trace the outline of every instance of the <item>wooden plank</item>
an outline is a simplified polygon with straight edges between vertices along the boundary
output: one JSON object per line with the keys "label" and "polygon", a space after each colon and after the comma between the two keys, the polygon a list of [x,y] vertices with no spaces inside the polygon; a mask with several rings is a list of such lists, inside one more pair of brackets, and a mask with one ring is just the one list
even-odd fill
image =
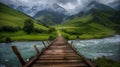
{"label": "wooden plank", "polygon": [[[56,57],[78,57],[78,55],[54,55],[55,58]],[[52,57],[53,55],[42,55],[39,57]]]}
{"label": "wooden plank", "polygon": [[52,52],[59,51],[65,53],[71,53],[75,51],[71,50],[61,50],[57,49],[59,50],[48,50],[44,52],[49,52],[47,53]]}
{"label": "wooden plank", "polygon": [[54,64],[36,64],[31,67],[88,67],[88,65],[84,63],[56,63]]}
{"label": "wooden plank", "polygon": [[50,59],[52,60],[37,60],[36,63],[62,63],[60,62],[65,63],[71,63],[82,62],[82,60],[69,60],[71,59],[67,60],[68,59],[64,60],[56,60]]}
{"label": "wooden plank", "polygon": [[39,57],[41,55],[52,45],[50,45],[44,49],[32,59],[22,66],[23,67],[30,67]]}
{"label": "wooden plank", "polygon": [[89,60],[84,57],[83,55],[79,54],[75,48],[76,47],[73,47],[69,44],[71,47],[75,52],[77,54],[82,57],[83,60],[91,67],[96,67],[96,65]]}
{"label": "wooden plank", "polygon": [[[42,55],[37,56],[36,59],[29,64],[27,65],[30,65],[26,67],[28,67],[31,66],[32,63],[32,66],[33,67],[95,67],[94,65],[92,66],[91,63],[93,62],[86,60],[86,58],[81,55],[77,52],[75,48],[74,48],[60,35],[49,45],[51,46],[47,47],[47,49],[45,49],[43,53],[40,54]],[[80,57],[80,59],[77,58]]]}
{"label": "wooden plank", "polygon": [[38,54],[39,52],[40,54],[40,52],[35,44],[34,47]]}
{"label": "wooden plank", "polygon": [[26,64],[25,63],[25,62],[21,55],[16,46],[12,46],[12,49],[18,58],[22,65]]}
{"label": "wooden plank", "polygon": [[58,56],[60,57],[56,57],[52,56],[54,57],[50,57],[42,58],[44,57],[39,57],[39,60],[59,60],[57,59],[61,60],[66,59],[71,59],[69,60],[73,59],[77,59],[76,60],[79,58],[75,57],[62,57]]}

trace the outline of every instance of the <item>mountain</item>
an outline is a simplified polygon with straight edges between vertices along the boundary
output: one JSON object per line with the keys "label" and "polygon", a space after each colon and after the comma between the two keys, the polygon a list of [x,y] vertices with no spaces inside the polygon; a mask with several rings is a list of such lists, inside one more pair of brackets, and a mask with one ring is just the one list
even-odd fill
{"label": "mountain", "polygon": [[24,21],[28,19],[30,19],[34,22],[35,28],[40,29],[44,29],[44,30],[48,29],[44,26],[40,24],[35,20],[29,16],[25,14],[15,10],[1,3],[0,4],[0,31],[1,31],[3,27],[10,27],[16,29],[22,29],[24,25]]}
{"label": "mountain", "polygon": [[65,11],[67,10],[57,4],[38,4],[36,5],[35,5],[31,7],[27,6],[23,6],[21,5],[22,6],[17,6],[17,7],[13,5],[8,5],[13,8],[14,8],[14,9],[24,13],[32,17],[33,17],[41,23],[48,26],[51,25],[58,24],[65,20],[67,16],[68,18],[69,15],[67,11]]}
{"label": "mountain", "polygon": [[39,8],[42,6],[32,6],[34,7],[22,6],[23,5],[15,7],[14,5],[13,5],[9,7],[13,8],[14,8],[14,9],[24,13],[32,17],[39,11],[43,8]]}
{"label": "mountain", "polygon": [[109,3],[109,7],[110,6],[116,10],[120,10],[120,0],[116,0],[116,1]]}
{"label": "mountain", "polygon": [[[106,22],[110,23],[114,22],[115,23],[120,24],[120,20],[117,18],[120,18],[120,15],[119,10],[116,10],[106,5],[99,3],[95,1],[93,1],[89,3],[84,9],[85,10],[83,10],[77,14],[69,17],[68,19],[71,18],[80,17],[85,16],[90,14],[94,17],[94,21],[97,20],[97,22],[104,24],[107,24]],[[102,19],[105,18],[109,20],[102,20],[102,23],[101,20]],[[111,25],[113,24],[108,24],[110,26]]]}
{"label": "mountain", "polygon": [[28,6],[22,5],[16,6],[12,4],[9,5],[10,7],[15,9],[28,15],[32,17],[36,15],[38,12],[43,10],[50,9],[54,11],[55,12],[64,13],[62,14],[68,15],[68,12],[63,8],[57,4],[49,4],[45,3],[47,4],[37,4],[33,6],[29,7],[31,6]]}
{"label": "mountain", "polygon": [[34,17],[34,18],[44,24],[48,25],[52,25],[59,24],[65,20],[66,18],[67,16],[68,18],[68,14],[66,10],[60,6],[56,4],[51,5],[55,7],[45,9],[38,12]]}
{"label": "mountain", "polygon": [[45,24],[48,25],[52,25],[59,24],[63,21],[64,21],[67,16],[68,15],[61,14],[63,13],[54,12],[54,11],[50,9],[48,10],[43,10],[38,12],[34,17],[34,18],[40,22]]}
{"label": "mountain", "polygon": [[112,35],[116,33],[119,33],[120,27],[119,29],[120,25],[118,17],[119,19],[120,17],[120,13],[117,12],[117,11],[110,7],[103,4],[99,3],[95,1],[94,1],[90,3],[84,8],[84,10],[75,15],[72,16],[67,19],[67,21],[62,24],[56,27],[59,29],[63,29],[66,33],[71,33],[72,35],[77,34],[75,35],[80,35],[81,38],[98,38]]}
{"label": "mountain", "polygon": [[106,11],[113,11],[114,9],[106,5],[99,3],[95,1],[93,1],[91,2],[83,8],[84,9],[77,14],[70,16],[71,17],[79,16],[78,17],[85,15],[92,14],[90,13],[94,12],[94,10],[98,10],[97,9],[99,10]]}

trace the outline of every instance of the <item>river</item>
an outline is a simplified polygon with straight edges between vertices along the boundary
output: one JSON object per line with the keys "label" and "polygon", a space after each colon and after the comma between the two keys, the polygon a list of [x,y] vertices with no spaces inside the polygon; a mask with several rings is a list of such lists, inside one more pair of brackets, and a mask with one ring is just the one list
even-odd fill
{"label": "river", "polygon": [[[120,61],[120,35],[114,35],[116,36],[101,39],[97,39],[85,40],[73,40],[73,43],[80,53],[86,57],[90,59],[95,59],[100,57],[105,56],[110,59],[118,61],[119,59]],[[25,61],[29,58],[35,55],[36,53],[35,49],[34,49],[33,45],[36,44],[40,51],[42,49],[44,45],[43,45],[41,41],[31,41],[29,42],[20,42],[4,43],[0,43],[0,67],[21,67],[21,65],[18,59],[14,53],[11,48],[11,46],[16,45],[21,54]]]}

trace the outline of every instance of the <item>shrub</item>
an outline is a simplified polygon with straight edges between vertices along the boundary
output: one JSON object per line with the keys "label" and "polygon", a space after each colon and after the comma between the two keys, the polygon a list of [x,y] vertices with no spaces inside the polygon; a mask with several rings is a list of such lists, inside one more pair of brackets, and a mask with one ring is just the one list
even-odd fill
{"label": "shrub", "polygon": [[32,20],[31,19],[27,19],[26,21],[25,19],[23,30],[28,34],[29,34],[34,31],[34,25]]}
{"label": "shrub", "polygon": [[10,37],[6,37],[5,41],[6,43],[10,43],[11,42],[11,38]]}
{"label": "shrub", "polygon": [[69,35],[63,35],[64,38],[68,40],[69,39]]}
{"label": "shrub", "polygon": [[16,32],[21,29],[17,27],[7,26],[2,26],[1,28],[0,26],[0,31],[3,32]]}
{"label": "shrub", "polygon": [[48,32],[45,30],[36,28],[35,27],[34,32],[41,33]]}
{"label": "shrub", "polygon": [[55,28],[51,27],[50,27],[48,31],[48,33],[54,32],[55,30]]}

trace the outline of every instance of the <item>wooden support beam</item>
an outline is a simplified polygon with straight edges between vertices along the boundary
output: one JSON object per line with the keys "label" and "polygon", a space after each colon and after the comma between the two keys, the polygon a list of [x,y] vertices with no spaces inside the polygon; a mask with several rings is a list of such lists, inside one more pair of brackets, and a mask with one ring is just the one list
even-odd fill
{"label": "wooden support beam", "polygon": [[34,47],[38,54],[39,52],[40,54],[40,52],[35,44]]}
{"label": "wooden support beam", "polygon": [[35,56],[33,57],[35,58],[33,58],[24,65],[23,67],[31,67],[31,66],[39,57],[41,55],[52,45],[50,45],[48,46],[41,51],[40,53]]}
{"label": "wooden support beam", "polygon": [[79,54],[75,47],[74,47],[69,44],[75,52],[76,53],[83,58],[86,63],[87,61],[87,64],[91,67],[96,67],[96,65],[89,60],[84,57],[83,55]]}
{"label": "wooden support beam", "polygon": [[74,45],[75,44],[71,44],[72,47],[75,48]]}
{"label": "wooden support beam", "polygon": [[12,46],[12,49],[18,58],[22,65],[25,65],[25,62],[21,55],[16,46]]}
{"label": "wooden support beam", "polygon": [[46,46],[44,41],[42,41],[43,44],[45,48],[48,47]]}
{"label": "wooden support beam", "polygon": [[48,46],[50,44],[47,39]]}
{"label": "wooden support beam", "polygon": [[71,41],[71,46],[73,43],[73,41]]}

